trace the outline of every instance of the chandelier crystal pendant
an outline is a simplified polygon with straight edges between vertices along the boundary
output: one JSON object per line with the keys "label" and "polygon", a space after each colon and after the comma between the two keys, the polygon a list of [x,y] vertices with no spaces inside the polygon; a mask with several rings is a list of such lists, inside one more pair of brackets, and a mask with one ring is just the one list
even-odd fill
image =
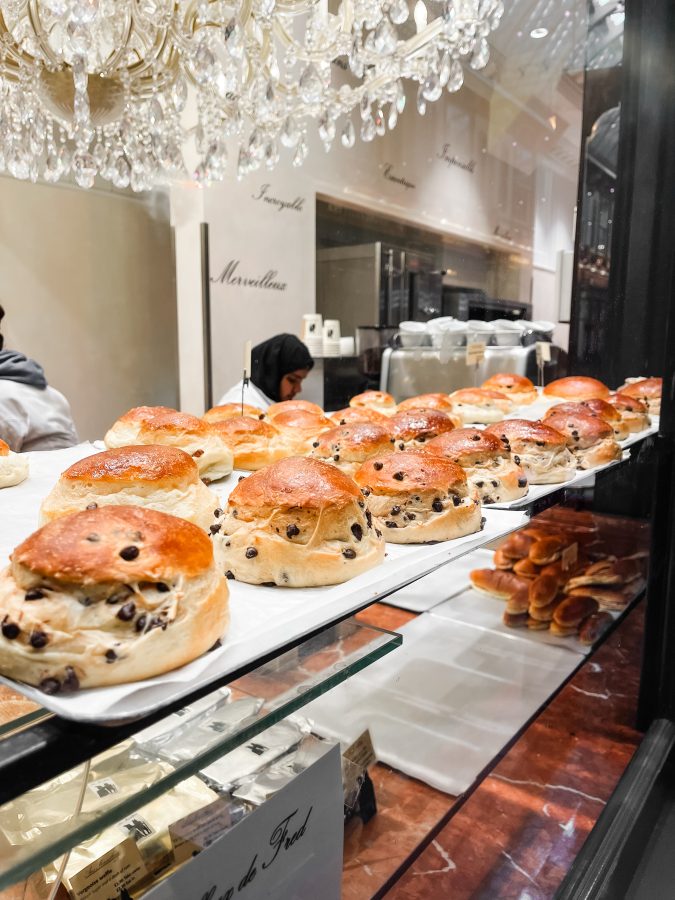
{"label": "chandelier crystal pendant", "polygon": [[[353,147],[358,133],[367,142],[393,128],[405,105],[404,81],[418,82],[417,105],[421,114],[446,91],[458,91],[464,79],[463,64],[481,70],[489,60],[488,36],[504,14],[503,0],[412,0],[415,23],[407,0],[107,0],[0,0],[0,169],[19,179],[57,181],[70,172],[79,187],[90,188],[98,175],[120,188],[142,190],[190,175],[200,183],[222,179],[228,169],[228,146],[237,148],[229,164],[239,178],[263,166],[272,170],[286,152],[297,167],[307,158],[309,132],[315,129],[327,151],[337,138],[343,147]],[[199,161],[193,173],[186,170],[186,150],[195,151]]]}

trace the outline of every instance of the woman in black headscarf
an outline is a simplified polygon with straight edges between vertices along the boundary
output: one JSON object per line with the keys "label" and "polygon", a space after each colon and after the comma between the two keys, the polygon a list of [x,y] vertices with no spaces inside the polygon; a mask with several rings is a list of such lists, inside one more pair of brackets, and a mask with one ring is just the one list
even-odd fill
{"label": "woman in black headscarf", "polygon": [[[262,409],[268,408],[272,403],[293,399],[302,390],[302,382],[315,364],[306,346],[296,337],[289,334],[279,334],[253,347],[250,383],[244,387],[243,402]],[[229,390],[220,398],[218,405],[242,401],[242,381]]]}

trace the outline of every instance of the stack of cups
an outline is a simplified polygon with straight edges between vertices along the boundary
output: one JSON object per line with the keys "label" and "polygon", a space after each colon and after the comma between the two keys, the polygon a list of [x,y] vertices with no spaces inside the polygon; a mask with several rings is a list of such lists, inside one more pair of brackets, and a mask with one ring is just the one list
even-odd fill
{"label": "stack of cups", "polygon": [[304,314],[302,320],[301,339],[306,346],[312,357],[321,357],[323,353],[322,314]]}
{"label": "stack of cups", "polygon": [[323,324],[323,357],[338,357],[341,355],[340,340],[341,335],[340,330],[340,324],[339,320],[325,320]]}

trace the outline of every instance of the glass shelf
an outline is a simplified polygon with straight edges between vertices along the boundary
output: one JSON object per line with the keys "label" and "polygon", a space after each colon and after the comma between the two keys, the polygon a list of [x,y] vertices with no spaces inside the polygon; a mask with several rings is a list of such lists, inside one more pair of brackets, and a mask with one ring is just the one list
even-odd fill
{"label": "glass shelf", "polygon": [[[73,847],[101,832],[243,744],[402,644],[402,636],[363,624],[351,617],[318,632],[290,650],[226,685],[210,692],[192,704],[157,721],[147,729],[145,720],[135,724],[135,732],[123,733],[124,740],[85,763],[34,789],[32,796],[26,793],[0,806],[0,890],[19,881]],[[16,720],[0,745],[12,737],[25,738],[35,726],[30,722],[60,724],[68,735],[72,725],[38,711]],[[114,778],[114,772],[126,785],[97,808],[87,790],[104,778]],[[44,827],[29,827],[32,815],[39,815],[41,797],[46,815]],[[58,792],[64,799],[56,817],[52,809]],[[180,759],[170,749],[173,741],[188,758]],[[81,791],[86,797],[81,812],[77,812]],[[30,755],[24,757],[24,766],[32,766]],[[139,773],[138,784],[133,778],[136,765]],[[6,834],[14,828],[13,844]],[[184,750],[190,741],[193,755]],[[146,761],[153,758],[155,768]]]}

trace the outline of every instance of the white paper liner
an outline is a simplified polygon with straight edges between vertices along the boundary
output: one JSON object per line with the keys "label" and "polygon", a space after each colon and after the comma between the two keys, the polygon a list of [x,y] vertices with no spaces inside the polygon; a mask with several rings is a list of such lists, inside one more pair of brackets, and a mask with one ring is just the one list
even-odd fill
{"label": "white paper liner", "polygon": [[[122,720],[146,715],[214,680],[250,664],[261,657],[358,609],[441,564],[523,525],[527,519],[523,513],[484,509],[486,524],[482,532],[435,545],[387,545],[387,556],[382,564],[344,584],[331,587],[294,589],[261,587],[230,581],[230,625],[223,646],[178,669],[161,676],[134,683],[79,691],[69,695],[46,695],[37,689],[4,678],[0,680],[46,708],[66,718],[89,722]],[[3,563],[15,546],[37,527],[39,505],[66,467],[100,448],[89,443],[64,450],[31,453],[31,477],[21,485],[0,491],[0,559]],[[210,485],[224,502],[242,473],[235,472],[225,480]]]}
{"label": "white paper liner", "polygon": [[369,728],[378,759],[438,789],[457,796],[467,790],[492,759],[583,660],[583,656],[563,648],[524,641],[510,634],[502,635],[424,613],[401,628],[403,646],[305,707],[303,712],[312,719],[319,733],[348,744]]}

